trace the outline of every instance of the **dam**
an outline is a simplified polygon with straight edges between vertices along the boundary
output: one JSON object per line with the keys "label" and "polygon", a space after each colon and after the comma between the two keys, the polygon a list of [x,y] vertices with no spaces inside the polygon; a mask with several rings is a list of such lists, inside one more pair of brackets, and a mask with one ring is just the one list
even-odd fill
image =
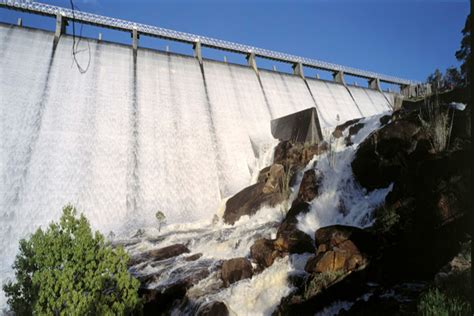
{"label": "dam", "polygon": [[[72,63],[73,37],[62,32],[62,19],[57,17],[58,28],[53,32],[0,23],[0,200],[1,280],[11,273],[10,267],[18,247],[17,241],[40,226],[58,218],[64,205],[73,204],[88,217],[93,227],[107,234],[110,230],[116,234],[129,232],[155,220],[156,211],[163,211],[169,223],[210,220],[224,200],[251,183],[276,144],[271,134],[270,120],[309,108],[316,108],[320,129],[325,136],[331,128],[348,120],[379,114],[393,109],[396,94],[382,91],[377,80],[391,81],[386,78],[372,78],[370,88],[345,85],[341,70],[335,72],[335,81],[304,77],[303,62],[295,63],[295,74],[258,69],[253,51],[247,55],[249,66],[222,62],[202,58],[199,50],[201,42],[195,45],[196,57],[142,48],[137,45],[138,37],[135,30],[132,46],[86,38],[90,58],[85,54],[76,56],[82,64],[89,63],[88,71],[81,74]],[[406,86],[410,81],[393,81]]]}

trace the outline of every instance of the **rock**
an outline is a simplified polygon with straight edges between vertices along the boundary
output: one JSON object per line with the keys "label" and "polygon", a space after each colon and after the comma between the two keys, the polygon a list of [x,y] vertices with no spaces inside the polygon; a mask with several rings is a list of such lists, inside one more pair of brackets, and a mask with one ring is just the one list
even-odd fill
{"label": "rock", "polygon": [[279,164],[275,164],[270,167],[270,168],[268,172],[268,176],[265,182],[265,184],[262,190],[263,193],[266,194],[277,192],[281,192],[281,191],[283,187],[283,180],[285,172],[284,169],[283,165]]}
{"label": "rock", "polygon": [[260,170],[259,175],[257,181],[258,182],[266,182],[267,179],[269,175],[269,173],[271,166],[268,166]]}
{"label": "rock", "polygon": [[218,301],[215,301],[201,305],[198,310],[196,315],[199,316],[228,316],[229,312],[227,306],[222,302]]}
{"label": "rock", "polygon": [[298,253],[315,252],[315,247],[312,238],[297,228],[298,221],[296,217],[300,214],[309,212],[309,204],[305,203],[301,203],[291,207],[279,228],[277,233],[277,237],[274,243],[275,250],[285,253]]}
{"label": "rock", "polygon": [[161,248],[155,249],[150,250],[130,258],[129,267],[145,261],[157,261],[164,260],[170,258],[175,257],[184,253],[188,253],[190,252],[188,248],[182,244],[177,244]]}
{"label": "rock", "polygon": [[274,206],[283,201],[284,195],[278,191],[268,193],[264,193],[264,190],[266,183],[261,182],[250,186],[237,193],[226,202],[226,208],[223,217],[225,223],[229,224],[233,224],[244,215],[253,215],[264,205]]}
{"label": "rock", "polygon": [[143,298],[144,307],[143,311],[145,315],[166,314],[166,311],[170,310],[174,304],[178,304],[185,297],[187,290],[197,283],[201,280],[207,277],[210,273],[207,268],[201,268],[185,275],[185,277],[173,283],[156,288],[149,288],[143,287],[139,288],[139,295]]}
{"label": "rock", "polygon": [[274,246],[273,241],[266,239],[257,239],[250,249],[250,256],[255,260],[261,270],[272,265],[275,259],[280,254],[275,250]]}
{"label": "rock", "polygon": [[183,259],[186,261],[193,261],[197,260],[202,257],[202,253],[198,253],[196,254],[195,254],[188,256]]}
{"label": "rock", "polygon": [[346,146],[351,146],[352,144],[351,138],[359,132],[365,125],[364,123],[357,123],[351,126],[350,126],[348,135],[345,140],[346,144]]}
{"label": "rock", "polygon": [[232,258],[234,259],[227,260],[223,263],[221,271],[221,278],[224,283],[226,287],[233,283],[243,279],[250,278],[253,276],[253,271],[252,266],[249,260],[245,258]]}
{"label": "rock", "polygon": [[343,135],[344,130],[353,125],[359,122],[362,119],[355,119],[347,121],[346,122],[342,124],[337,126],[333,132],[332,135],[335,139],[342,137]]}
{"label": "rock", "polygon": [[296,198],[293,203],[293,205],[303,202],[311,202],[318,194],[321,179],[318,178],[314,169],[308,169],[304,174],[300,185],[298,194]]}
{"label": "rock", "polygon": [[[387,187],[391,183],[400,178],[403,169],[407,166],[410,159],[410,155],[417,149],[418,142],[425,140],[424,144],[429,145],[429,136],[425,129],[421,128],[422,124],[418,117],[413,114],[412,116],[399,119],[389,123],[366,138],[359,146],[352,164],[352,170],[357,181],[364,187],[370,190]],[[422,151],[419,147],[417,154],[420,155],[433,149],[429,146],[425,146]]]}
{"label": "rock", "polygon": [[[315,234],[315,242],[319,250],[324,244],[326,251],[330,250],[336,247],[340,248],[344,250],[353,251],[356,249],[363,253],[370,255],[374,253],[377,247],[373,234],[365,230],[353,226],[335,225],[331,225],[318,229]],[[348,239],[351,243],[345,243]]]}
{"label": "rock", "polygon": [[296,143],[289,141],[282,141],[275,147],[274,156],[274,163],[282,165],[286,167],[290,167],[294,170],[298,170],[305,167],[312,158],[316,155],[318,155],[328,150],[328,144],[325,142],[318,144],[310,144]]}

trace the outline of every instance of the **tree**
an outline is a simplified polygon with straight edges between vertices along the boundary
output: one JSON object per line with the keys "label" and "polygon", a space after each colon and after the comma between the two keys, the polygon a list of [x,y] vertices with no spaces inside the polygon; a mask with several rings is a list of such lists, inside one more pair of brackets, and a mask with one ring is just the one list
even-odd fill
{"label": "tree", "polygon": [[462,75],[456,67],[451,67],[446,70],[444,77],[443,78],[443,83],[449,87],[455,87],[462,86],[463,84],[463,77]]}
{"label": "tree", "polygon": [[82,215],[76,219],[76,210],[71,206],[65,206],[59,223],[51,223],[47,230],[38,229],[29,240],[20,240],[20,249],[13,266],[16,276],[16,283],[8,282],[3,288],[11,308],[18,315],[44,314],[63,315],[118,315],[129,314],[137,310],[141,306],[138,294],[139,281],[130,276],[127,270],[128,256],[122,248],[113,249],[99,232],[92,233],[90,226],[86,218]]}
{"label": "tree", "polygon": [[433,90],[439,90],[442,86],[442,80],[443,76],[440,70],[437,68],[434,73],[429,75],[426,81],[432,86]]}
{"label": "tree", "polygon": [[162,223],[163,225],[166,221],[166,217],[163,212],[159,211],[157,211],[155,215],[156,218],[158,222],[159,227],[158,230],[160,231],[161,229]]}
{"label": "tree", "polygon": [[460,49],[455,53],[456,58],[460,61],[462,61],[461,70],[462,77],[464,82],[468,83],[469,77],[469,72],[471,60],[471,41],[470,37],[471,27],[471,15],[469,15],[466,20],[464,29],[462,31],[463,36]]}

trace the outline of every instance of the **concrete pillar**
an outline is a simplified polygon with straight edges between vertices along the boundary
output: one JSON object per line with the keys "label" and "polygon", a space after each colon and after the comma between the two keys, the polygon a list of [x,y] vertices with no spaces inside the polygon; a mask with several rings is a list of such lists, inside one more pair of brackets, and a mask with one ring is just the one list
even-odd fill
{"label": "concrete pillar", "polygon": [[336,71],[338,72],[334,72],[333,75],[334,81],[335,81],[344,85],[346,85],[344,78],[344,73],[341,71]]}
{"label": "concrete pillar", "polygon": [[255,53],[252,52],[248,54],[246,58],[248,62],[248,65],[254,69],[254,71],[258,73],[258,69],[257,66]]}
{"label": "concrete pillar", "polygon": [[57,44],[58,44],[60,36],[66,32],[67,21],[65,17],[64,17],[59,13],[57,13],[56,16],[56,26],[54,40],[53,45],[55,48]]}
{"label": "concrete pillar", "polygon": [[316,78],[319,79],[320,79],[320,78],[319,74],[316,74]]}
{"label": "concrete pillar", "polygon": [[201,65],[203,63],[202,58],[201,42],[198,39],[193,45],[194,55],[198,60]]}
{"label": "concrete pillar", "polygon": [[227,58],[228,57],[224,56],[224,62],[227,63]]}
{"label": "concrete pillar", "polygon": [[380,80],[377,78],[373,78],[368,81],[369,88],[380,91],[382,91],[381,88],[380,84]]}
{"label": "concrete pillar", "polygon": [[275,65],[272,66],[273,71],[277,71],[277,69]]}
{"label": "concrete pillar", "polygon": [[102,33],[99,33],[98,38],[99,41],[102,41]]}
{"label": "concrete pillar", "polygon": [[292,65],[293,71],[294,74],[299,76],[304,79],[305,78],[304,74],[303,67],[302,63],[296,63]]}
{"label": "concrete pillar", "polygon": [[17,25],[21,27],[22,25],[22,18],[18,18],[17,23]]}
{"label": "concrete pillar", "polygon": [[135,27],[132,31],[131,38],[132,36],[132,46],[134,51],[136,51],[138,48],[139,34],[137,29]]}

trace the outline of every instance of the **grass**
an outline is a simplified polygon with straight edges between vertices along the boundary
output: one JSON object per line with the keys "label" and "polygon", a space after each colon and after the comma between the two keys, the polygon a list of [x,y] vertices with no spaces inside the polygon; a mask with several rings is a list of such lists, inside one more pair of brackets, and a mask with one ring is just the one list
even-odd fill
{"label": "grass", "polygon": [[459,316],[470,315],[470,302],[457,297],[451,297],[447,295],[443,292],[436,288],[432,288],[427,292],[423,294],[420,301],[418,305],[418,314],[425,316]]}

